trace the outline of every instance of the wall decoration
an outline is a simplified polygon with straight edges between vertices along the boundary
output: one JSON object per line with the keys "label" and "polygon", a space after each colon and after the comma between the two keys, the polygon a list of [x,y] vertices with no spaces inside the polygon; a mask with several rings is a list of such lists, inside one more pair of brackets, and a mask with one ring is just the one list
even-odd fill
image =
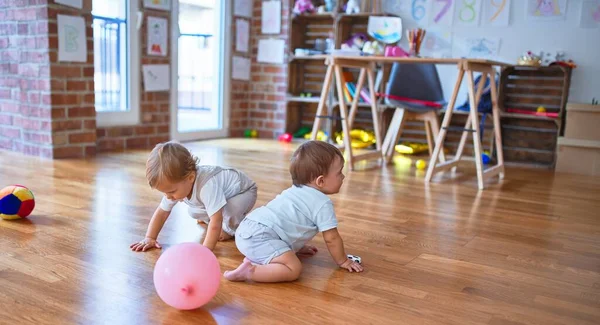
{"label": "wall decoration", "polygon": [[235,0],[234,3],[234,16],[239,16],[248,18],[252,18],[252,10],[253,4],[252,0]]}
{"label": "wall decoration", "polygon": [[566,16],[567,4],[567,0],[526,0],[527,9],[526,7],[526,15],[529,20],[536,21],[545,21],[564,20]]}
{"label": "wall decoration", "polygon": [[[431,11],[429,15],[430,23],[431,25],[446,26],[452,26],[454,18],[455,6],[456,0],[431,0]],[[465,1],[463,0],[457,0],[460,1]]]}
{"label": "wall decoration", "polygon": [[57,15],[58,35],[58,60],[61,61],[87,62],[87,44],[85,26],[85,21],[83,17],[63,15],[59,14]]}
{"label": "wall decoration", "polygon": [[163,18],[153,17],[148,17],[147,22],[147,35],[148,39],[147,46],[147,55],[163,56],[167,56],[168,32],[168,23],[167,19]]}
{"label": "wall decoration", "polygon": [[144,88],[146,92],[165,91],[170,90],[170,72],[169,65],[165,64],[160,65],[143,65],[142,70],[143,76]]}
{"label": "wall decoration", "polygon": [[583,1],[582,6],[580,20],[580,27],[585,28],[596,28],[600,27],[600,1]]}
{"label": "wall decoration", "polygon": [[248,52],[249,36],[249,21],[244,19],[236,19],[236,33],[235,37],[236,41],[236,45],[235,49],[239,52]]}
{"label": "wall decoration", "polygon": [[144,0],[144,7],[147,8],[162,10],[170,11],[171,7],[171,0]]}
{"label": "wall decoration", "polygon": [[80,9],[82,9],[83,5],[82,0],[55,0],[55,3],[61,4],[69,6]]}
{"label": "wall decoration", "polygon": [[261,29],[263,34],[279,34],[281,30],[281,1],[277,0],[273,1],[262,1],[262,10]]}
{"label": "wall decoration", "polygon": [[457,0],[455,14],[455,24],[460,26],[475,27],[479,26],[480,17],[481,13],[482,1],[484,0]]}
{"label": "wall decoration", "polygon": [[510,20],[510,14],[511,0],[483,0],[483,8],[482,25],[486,26],[490,26],[503,27],[509,26]]}
{"label": "wall decoration", "polygon": [[244,81],[250,80],[250,71],[251,63],[250,59],[243,57],[233,56],[232,61],[232,79],[239,80],[246,80]]}

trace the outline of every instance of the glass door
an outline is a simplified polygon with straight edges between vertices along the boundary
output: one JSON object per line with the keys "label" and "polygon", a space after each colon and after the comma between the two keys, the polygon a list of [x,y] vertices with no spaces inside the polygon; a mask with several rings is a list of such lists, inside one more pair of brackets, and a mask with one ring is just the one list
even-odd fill
{"label": "glass door", "polygon": [[172,50],[173,48],[171,112],[171,137],[181,141],[196,140],[210,138],[223,137],[227,135],[228,119],[226,86],[228,63],[228,45],[225,29],[228,24],[228,1],[212,0],[181,0],[173,2],[173,21],[179,23],[173,25]]}

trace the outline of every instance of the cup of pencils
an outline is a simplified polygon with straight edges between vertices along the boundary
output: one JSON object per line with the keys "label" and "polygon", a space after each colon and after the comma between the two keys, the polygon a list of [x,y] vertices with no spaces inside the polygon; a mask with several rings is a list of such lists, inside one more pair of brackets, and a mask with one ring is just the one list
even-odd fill
{"label": "cup of pencils", "polygon": [[410,55],[413,56],[419,56],[420,49],[421,45],[426,33],[426,31],[420,28],[415,29],[407,30],[407,36],[408,38]]}

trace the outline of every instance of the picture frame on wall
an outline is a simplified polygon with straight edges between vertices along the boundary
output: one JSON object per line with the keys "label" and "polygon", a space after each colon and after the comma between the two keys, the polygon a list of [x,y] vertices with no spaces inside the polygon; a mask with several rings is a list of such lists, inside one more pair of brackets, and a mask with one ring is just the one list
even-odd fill
{"label": "picture frame on wall", "polygon": [[146,8],[169,11],[171,10],[171,0],[143,0],[144,8]]}

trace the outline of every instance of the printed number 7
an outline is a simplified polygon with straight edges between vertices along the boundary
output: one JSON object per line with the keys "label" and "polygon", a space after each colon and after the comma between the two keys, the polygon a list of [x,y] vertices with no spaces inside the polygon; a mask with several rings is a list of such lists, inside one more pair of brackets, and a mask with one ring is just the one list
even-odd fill
{"label": "printed number 7", "polygon": [[[424,18],[426,11],[426,9],[423,4],[427,0],[412,0],[411,10],[412,16],[414,20],[419,21]],[[422,3],[422,4],[418,4],[419,2]]]}
{"label": "printed number 7", "polygon": [[441,2],[445,2],[445,4],[444,6],[436,16],[434,19],[435,24],[436,23],[439,22],[448,11],[452,4],[452,0],[437,0],[435,1]]}

